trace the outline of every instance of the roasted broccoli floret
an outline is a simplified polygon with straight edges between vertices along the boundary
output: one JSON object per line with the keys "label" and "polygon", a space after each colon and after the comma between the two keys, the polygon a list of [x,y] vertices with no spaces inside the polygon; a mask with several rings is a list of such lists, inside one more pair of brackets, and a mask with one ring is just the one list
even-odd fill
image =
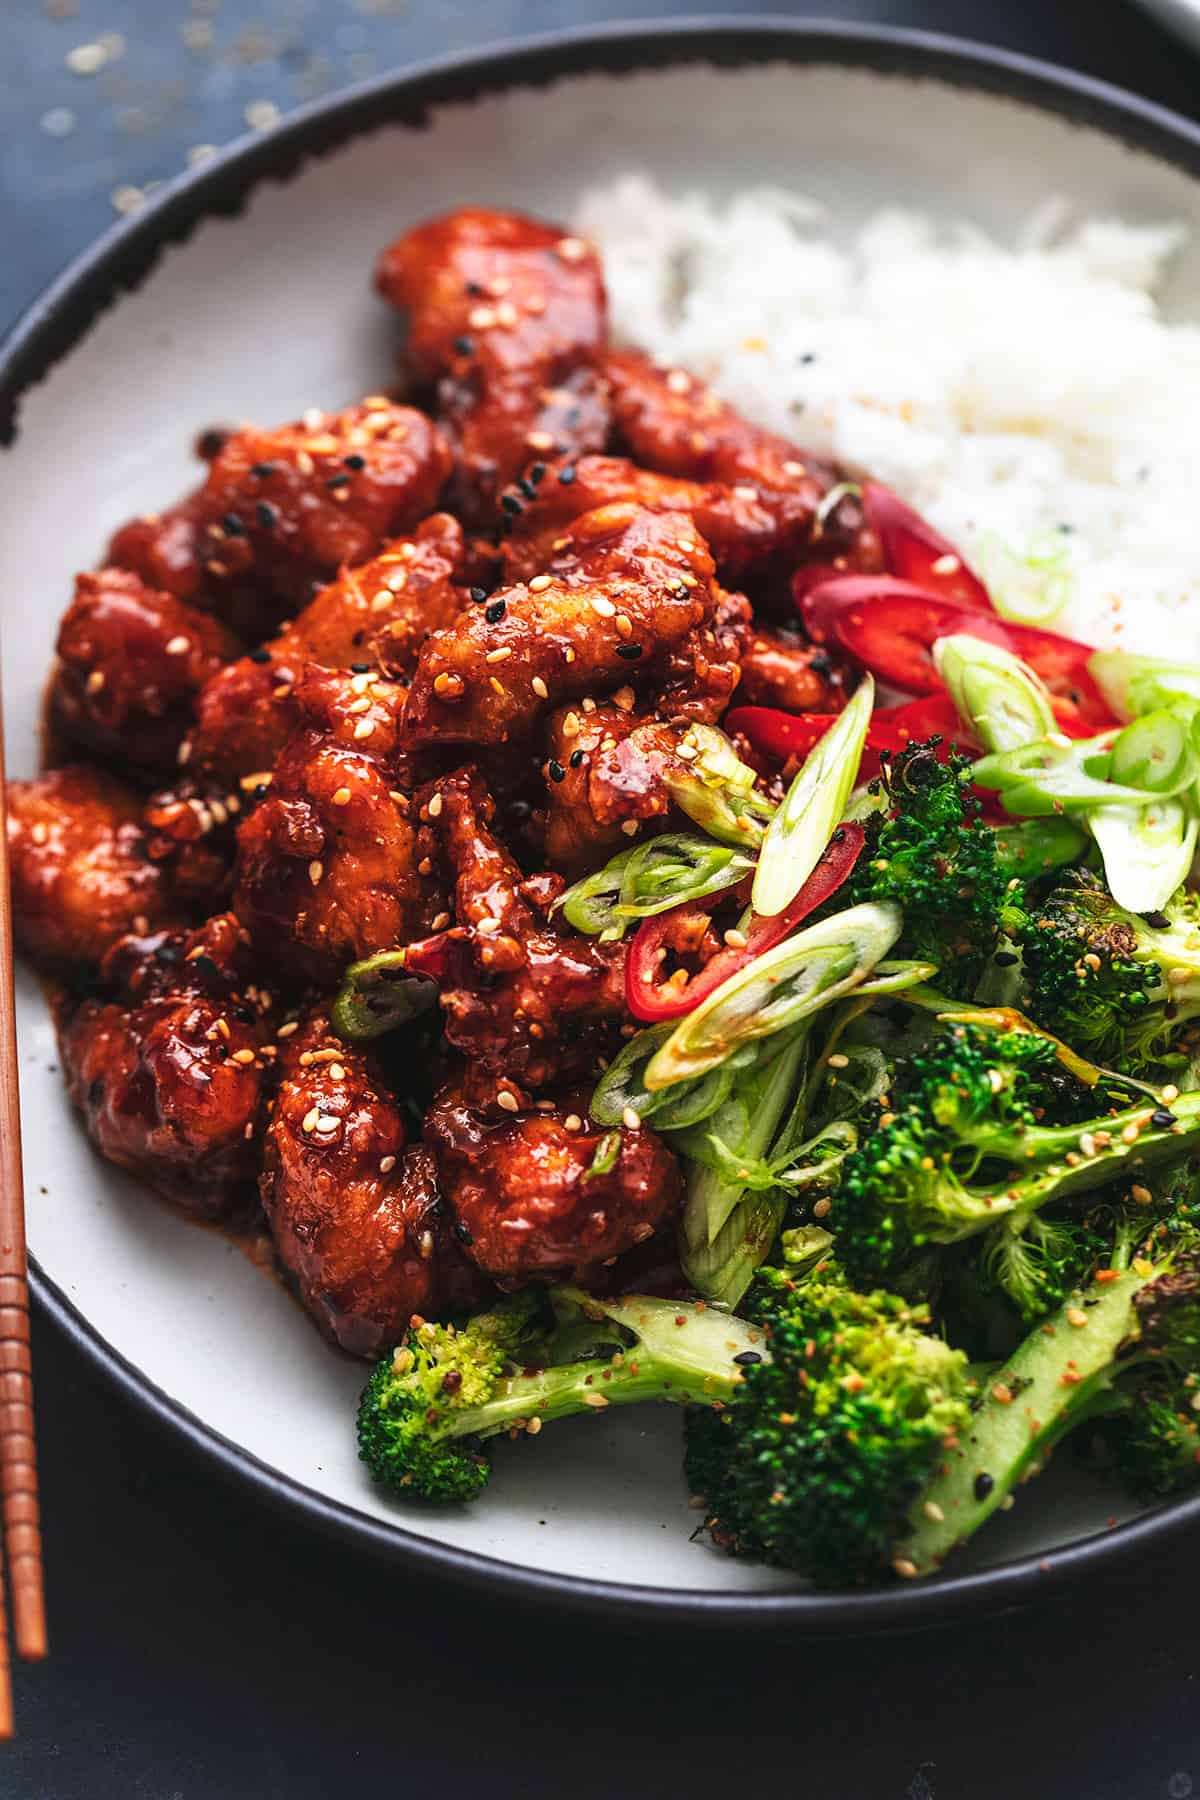
{"label": "roasted broccoli floret", "polygon": [[873,792],[882,799],[883,808],[864,823],[868,837],[855,869],[838,896],[838,907],[869,901],[894,901],[905,912],[905,929],[894,955],[938,964],[937,987],[956,998],[970,997],[1000,939],[1000,913],[1011,875],[998,862],[995,835],[980,822],[980,806],[969,791],[969,762],[956,754],[941,763],[935,753],[941,740],[933,737],[885,760]]}
{"label": "roasted broccoli floret", "polygon": [[969,1423],[972,1386],[965,1357],[930,1332],[928,1312],[884,1292],[858,1293],[835,1280],[792,1283],[775,1276],[759,1302],[769,1359],[748,1367],[724,1410],[696,1409],[688,1415],[686,1469],[690,1487],[705,1503],[707,1525],[717,1545],[798,1570],[826,1586],[855,1586],[888,1566],[896,1541],[908,1532],[910,1504]]}
{"label": "roasted broccoli floret", "polygon": [[1139,1231],[1131,1221],[1121,1225],[1110,1261],[1047,1322],[1033,1331],[984,1385],[983,1401],[913,1511],[914,1530],[894,1547],[893,1567],[909,1577],[933,1572],[950,1550],[974,1533],[1022,1481],[1038,1471],[1061,1437],[1087,1419],[1098,1422],[1113,1444],[1119,1470],[1135,1491],[1147,1496],[1169,1492],[1200,1479],[1200,1438],[1192,1405],[1200,1375],[1200,1233],[1180,1217],[1154,1228],[1140,1255],[1129,1255]]}
{"label": "roasted broccoli floret", "polygon": [[1161,913],[1138,915],[1120,907],[1097,876],[1080,871],[1072,880],[1063,879],[1038,905],[1026,912],[1010,903],[1005,922],[1021,949],[1028,990],[1027,1009],[1039,1024],[1061,1036],[1074,1048],[1134,1075],[1187,1061],[1179,1043],[1190,1023],[1200,1016],[1200,900],[1181,888]]}
{"label": "roasted broccoli floret", "polygon": [[927,1292],[927,1272],[906,1280],[926,1250],[980,1236],[983,1267],[1028,1318],[1053,1306],[1076,1277],[1080,1256],[1078,1214],[1047,1212],[1125,1177],[1138,1185],[1146,1169],[1177,1158],[1200,1137],[1200,1092],[1183,1095],[1168,1110],[1149,1101],[1080,1123],[1073,1100],[1064,1108],[1071,1123],[1042,1123],[1059,1116],[1058,1084],[1066,1080],[1051,1042],[1027,1031],[994,1036],[963,1025],[948,1025],[907,1065],[901,1085],[844,1164],[832,1214],[839,1260],[860,1287],[882,1282],[906,1292]]}
{"label": "roasted broccoli floret", "polygon": [[728,1398],[741,1378],[740,1362],[762,1356],[762,1330],[713,1308],[653,1298],[596,1299],[574,1289],[526,1290],[459,1326],[414,1321],[403,1344],[377,1366],[361,1398],[358,1427],[359,1453],[377,1481],[406,1494],[433,1501],[466,1501],[485,1487],[491,1470],[481,1443],[501,1432],[536,1434],[551,1419],[646,1399],[713,1404]]}

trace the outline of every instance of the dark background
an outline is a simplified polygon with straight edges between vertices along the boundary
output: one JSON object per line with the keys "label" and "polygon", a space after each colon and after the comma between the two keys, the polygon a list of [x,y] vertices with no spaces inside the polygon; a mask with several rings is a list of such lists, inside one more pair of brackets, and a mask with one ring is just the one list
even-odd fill
{"label": "dark background", "polygon": [[[818,1800],[1181,1800],[1200,1793],[1200,1561],[1188,1541],[1029,1611],[912,1638],[830,1642],[617,1624],[503,1603],[371,1561],[271,1511],[130,1409],[41,1321],[34,1323],[52,1661],[17,1675],[19,1741],[0,1752],[2,1800],[314,1800],[366,1787],[400,1796],[578,1797],[720,1795]],[[177,173],[197,146],[223,144],[257,118],[381,70],[568,23],[701,11],[695,3],[639,8],[633,0],[0,0],[0,329],[60,267],[153,183]],[[1090,71],[1196,116],[1200,111],[1200,63],[1120,0],[824,0],[822,15],[916,25],[994,42]],[[99,43],[106,60],[91,73],[74,72],[69,53]]]}

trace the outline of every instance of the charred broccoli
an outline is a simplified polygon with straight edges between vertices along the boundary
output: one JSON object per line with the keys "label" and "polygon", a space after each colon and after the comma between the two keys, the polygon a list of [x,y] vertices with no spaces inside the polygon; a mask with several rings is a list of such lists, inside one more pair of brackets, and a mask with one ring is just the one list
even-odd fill
{"label": "charred broccoli", "polygon": [[459,1326],[414,1321],[402,1346],[378,1364],[361,1398],[358,1425],[359,1454],[377,1482],[433,1502],[472,1500],[486,1485],[491,1470],[481,1442],[505,1431],[536,1434],[548,1420],[633,1401],[718,1402],[730,1395],[741,1377],[740,1363],[761,1358],[762,1330],[714,1308],[654,1298],[597,1299],[571,1288],[523,1291]]}

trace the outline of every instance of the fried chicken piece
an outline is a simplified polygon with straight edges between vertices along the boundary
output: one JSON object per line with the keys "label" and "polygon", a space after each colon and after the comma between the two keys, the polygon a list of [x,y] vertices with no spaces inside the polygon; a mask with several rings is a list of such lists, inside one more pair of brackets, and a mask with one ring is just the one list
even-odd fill
{"label": "fried chicken piece", "polygon": [[526,878],[493,831],[494,804],[480,776],[464,769],[436,783],[422,811],[434,822],[443,854],[454,878],[454,927],[408,947],[407,967],[439,982],[446,1037],[451,1044],[490,1072],[501,1072],[537,1089],[569,1072],[589,1072],[603,1053],[611,1053],[624,1012],[624,948],[578,936],[560,925],[551,910],[564,884],[551,873]]}
{"label": "fried chicken piece", "polygon": [[531,1278],[587,1281],[590,1272],[646,1239],[679,1208],[683,1182],[675,1156],[655,1133],[645,1128],[609,1134],[587,1121],[586,1090],[564,1096],[551,1109],[505,1111],[475,1071],[469,1071],[439,1092],[425,1120],[425,1137],[435,1152],[442,1189],[458,1220],[461,1238],[474,1262],[502,1286],[514,1287]]}
{"label": "fried chicken piece", "polygon": [[634,683],[655,693],[675,673],[667,668],[674,653],[685,652],[714,617],[713,562],[688,515],[666,517],[625,503],[597,509],[575,520],[550,570],[523,584],[499,591],[487,605],[464,612],[453,626],[433,634],[422,647],[406,713],[406,736],[415,746],[443,742],[493,746],[530,735],[546,706]]}
{"label": "fried chicken piece", "polygon": [[580,514],[600,506],[631,502],[657,512],[689,514],[710,550],[722,580],[737,583],[755,578],[776,565],[789,574],[796,559],[791,533],[782,530],[777,508],[750,486],[691,480],[643,469],[625,457],[590,455],[551,466],[536,463],[527,473],[523,483],[533,494],[514,489],[506,497],[509,529],[501,549],[508,581],[525,581],[551,565],[559,539]]}
{"label": "fried chicken piece", "polygon": [[531,456],[602,448],[608,428],[607,390],[595,367],[607,337],[606,301],[600,260],[591,246],[551,225],[511,213],[466,207],[428,221],[405,234],[381,255],[375,279],[382,296],[409,316],[405,356],[411,376],[436,398],[436,409],[452,439],[457,459],[456,509],[475,524],[492,522],[502,487],[518,477]]}
{"label": "fried chicken piece", "polygon": [[846,697],[843,669],[837,666],[828,651],[804,641],[798,634],[757,628],[747,634],[741,653],[741,678],[738,693],[739,704],[782,708],[790,712],[832,713],[842,710]]}
{"label": "fried chicken piece", "polygon": [[236,782],[256,771],[270,772],[287,736],[291,719],[286,695],[309,661],[333,668],[381,668],[391,676],[411,674],[421,644],[431,631],[451,624],[466,598],[458,585],[464,554],[461,526],[448,514],[435,514],[424,522],[411,537],[393,541],[368,563],[344,570],[276,638],[225,668],[210,681],[198,698],[188,764],[226,782]]}
{"label": "fried chicken piece", "polygon": [[105,956],[100,972],[109,997],[85,1002],[60,1025],[60,1048],[71,1099],[81,1109],[90,1138],[106,1159],[137,1173],[162,1195],[197,1218],[226,1216],[250,1196],[258,1161],[257,1133],[267,1078],[264,997],[250,987],[251,966],[244,932],[229,913],[210,919],[199,931],[120,937]]}
{"label": "fried chicken piece", "polygon": [[310,601],[316,588],[332,579],[340,568],[366,562],[388,540],[430,513],[451,470],[450,448],[425,414],[376,396],[336,414],[307,413],[301,421],[270,430],[253,427],[228,434],[212,458],[206,480],[196,492],[165,513],[135,519],[118,531],[109,547],[108,561],[140,574],[147,583],[207,608],[228,621],[247,642],[257,641]]}
{"label": "fried chicken piece", "polygon": [[277,761],[268,792],[238,829],[234,909],[251,932],[257,951],[287,976],[332,987],[350,961],[410,939],[424,928],[435,905],[436,884],[417,874],[416,834],[405,795],[398,787],[397,731],[405,690],[369,674],[352,675],[308,664],[292,692],[296,724]]}
{"label": "fried chicken piece", "polygon": [[158,929],[173,913],[172,895],[163,871],[150,859],[139,820],[140,798],[116,779],[88,766],[54,769],[32,780],[10,782],[7,792],[7,821],[15,936],[20,947],[35,960],[65,968],[95,965],[120,933]]}
{"label": "fried chicken piece", "polygon": [[240,643],[218,620],[147,584],[131,571],[109,568],[77,577],[74,600],[61,621],[57,645],[59,661],[51,689],[51,716],[54,727],[71,742],[84,745],[102,756],[138,770],[161,773],[175,769],[179,746],[189,726],[195,696],[216,672],[240,653]]}
{"label": "fried chicken piece", "polygon": [[598,867],[615,851],[631,846],[622,824],[665,817],[673,803],[664,778],[671,772],[686,772],[690,761],[677,752],[687,727],[621,709],[606,702],[589,711],[571,707],[560,708],[548,721],[547,814],[544,849],[549,863],[573,876]]}
{"label": "fried chicken piece", "polygon": [[675,477],[726,484],[736,496],[760,502],[774,518],[779,552],[795,562],[812,559],[869,572],[881,568],[881,551],[858,497],[848,493],[823,510],[822,504],[842,479],[839,471],[785,440],[750,423],[693,376],[681,369],[663,370],[637,349],[611,351],[602,364],[610,385],[614,437],[619,448],[643,466]]}
{"label": "fried chicken piece", "polygon": [[148,856],[163,869],[179,907],[189,917],[202,918],[227,908],[232,891],[236,830],[246,802],[253,796],[183,776],[148,797],[141,812]]}
{"label": "fried chicken piece", "polygon": [[281,1263],[295,1282],[302,1301],[324,1334],[355,1355],[371,1357],[400,1341],[414,1312],[433,1317],[475,1306],[483,1296],[485,1283],[460,1250],[451,1215],[440,1196],[433,1154],[421,1145],[406,1150],[401,1113],[374,1058],[334,1036],[320,1010],[304,1019],[300,1031],[280,1044],[280,1084],[267,1129],[260,1193]]}

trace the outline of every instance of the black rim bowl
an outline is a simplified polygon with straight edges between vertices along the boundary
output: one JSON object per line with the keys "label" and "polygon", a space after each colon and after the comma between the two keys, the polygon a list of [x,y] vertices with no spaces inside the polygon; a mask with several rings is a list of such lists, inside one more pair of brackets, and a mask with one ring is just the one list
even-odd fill
{"label": "black rim bowl", "polygon": [[[16,440],[20,398],[85,336],[94,318],[147,277],[167,245],[184,240],[206,216],[237,213],[258,182],[287,177],[308,161],[383,123],[421,127],[433,106],[584,72],[631,72],[699,61],[725,68],[771,61],[856,68],[939,80],[951,86],[1009,97],[1103,132],[1200,178],[1200,129],[1168,111],[1100,82],[1016,54],[917,31],[760,17],[716,17],[565,31],[391,73],[294,111],[269,134],[236,140],[200,169],[177,178],[133,217],[114,225],[67,267],[19,321],[0,349],[0,444]],[[384,1557],[415,1562],[456,1581],[605,1614],[747,1627],[785,1624],[802,1634],[914,1630],[963,1615],[1025,1604],[1102,1565],[1107,1570],[1200,1521],[1200,1494],[1153,1509],[1119,1528],[973,1573],[853,1594],[728,1592],[637,1586],[541,1571],[461,1550],[335,1502],[276,1471],[187,1411],[104,1341],[52,1279],[31,1259],[32,1286],[39,1305],[76,1347],[149,1417],[175,1430],[224,1470],[251,1484],[263,1498]]]}

